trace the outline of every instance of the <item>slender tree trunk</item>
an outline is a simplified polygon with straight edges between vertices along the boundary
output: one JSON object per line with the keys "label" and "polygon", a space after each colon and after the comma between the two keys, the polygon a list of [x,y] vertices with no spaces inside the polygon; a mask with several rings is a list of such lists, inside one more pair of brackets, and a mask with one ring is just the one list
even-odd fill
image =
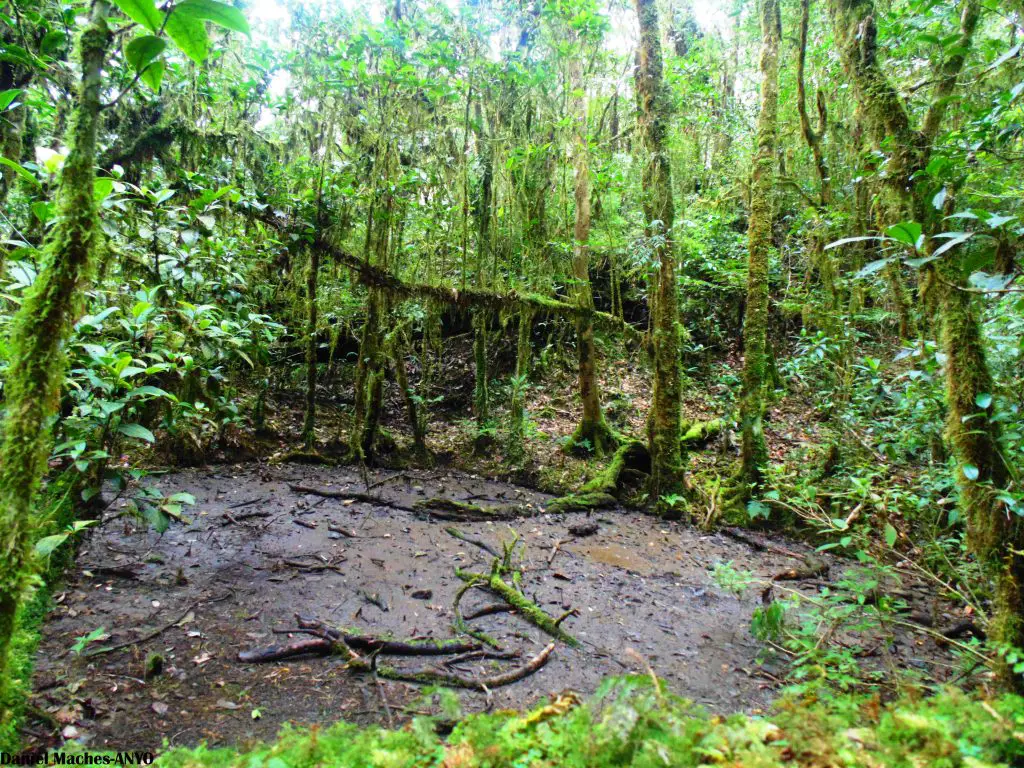
{"label": "slender tree trunk", "polygon": [[[95,0],[89,23],[78,41],[78,59],[81,71],[77,107],[71,120],[67,140],[69,150],[59,185],[57,221],[45,246],[45,263],[13,320],[9,342],[10,362],[5,381],[6,415],[0,464],[0,686],[7,685],[9,649],[19,606],[31,564],[32,533],[34,529],[33,503],[43,476],[50,447],[49,422],[56,412],[65,363],[62,351],[84,284],[88,281],[92,255],[102,235],[98,227],[93,193],[98,129],[101,121],[102,68],[112,39],[106,21],[108,7],[105,0]],[[0,708],[7,705],[6,691],[0,689]],[[7,720],[8,712],[0,710],[0,722]]]}
{"label": "slender tree trunk", "polygon": [[[583,81],[581,55],[573,55],[570,62],[570,86],[572,93],[572,111],[575,125],[574,136],[575,186],[574,239],[572,267],[576,300],[579,305],[592,308],[594,304],[589,274],[589,236],[591,225],[591,194],[586,94]],[[618,444],[604,417],[597,374],[597,359],[593,323],[589,317],[577,319],[578,386],[582,405],[582,418],[571,438],[571,444],[576,445],[587,440],[597,455],[602,456]]]}
{"label": "slender tree trunk", "polygon": [[319,263],[319,249],[314,247],[309,249],[309,259],[307,268],[306,293],[307,310],[306,327],[306,347],[305,352],[306,374],[305,410],[303,430],[303,439],[307,449],[312,449],[315,444],[317,365],[317,302]]}
{"label": "slender tree trunk", "polygon": [[524,440],[525,436],[525,391],[529,376],[531,351],[532,310],[524,306],[519,312],[515,377],[511,407],[511,422],[509,453],[515,458],[521,458],[525,452]]}
{"label": "slender tree trunk", "polygon": [[741,494],[745,495],[763,482],[768,459],[767,447],[763,431],[764,391],[768,375],[767,328],[769,296],[768,263],[772,240],[774,197],[774,171],[777,136],[778,86],[778,57],[781,28],[778,0],[760,0],[760,22],[762,37],[760,67],[762,77],[760,107],[757,123],[757,147],[753,162],[751,189],[751,209],[748,233],[748,283],[744,325],[744,360],[740,414],[742,446],[739,480]]}
{"label": "slender tree trunk", "polygon": [[678,292],[672,228],[674,223],[671,171],[665,142],[669,112],[668,96],[663,80],[663,65],[655,0],[636,0],[640,34],[636,83],[640,133],[649,157],[643,176],[643,204],[648,236],[651,240],[653,261],[658,265],[652,322],[653,374],[652,416],[649,421],[651,466],[650,497],[658,504],[662,496],[675,493],[681,488],[682,457],[680,444],[681,402]]}

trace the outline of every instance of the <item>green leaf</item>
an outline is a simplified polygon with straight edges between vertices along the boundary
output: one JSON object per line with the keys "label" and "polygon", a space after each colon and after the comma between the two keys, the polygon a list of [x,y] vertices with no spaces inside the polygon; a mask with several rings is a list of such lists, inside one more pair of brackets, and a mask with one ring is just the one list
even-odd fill
{"label": "green leaf", "polygon": [[155,443],[155,437],[151,431],[139,424],[135,423],[123,424],[118,425],[118,432],[132,438],[141,439],[150,443]]}
{"label": "green leaf", "polygon": [[933,207],[937,210],[942,210],[944,204],[947,198],[947,192],[944,186],[940,191],[933,196],[932,203]]}
{"label": "green leaf", "polygon": [[884,537],[887,545],[891,548],[895,545],[898,535],[897,531],[893,525],[886,523],[884,530]]}
{"label": "green leaf", "polygon": [[8,167],[15,171],[20,176],[24,179],[38,186],[40,185],[39,180],[32,173],[22,166],[6,157],[0,156],[0,164]]}
{"label": "green leaf", "polygon": [[180,6],[176,6],[169,16],[165,27],[165,31],[183,53],[195,63],[200,64],[206,59],[209,47],[209,40],[203,21],[187,14],[178,14]]}
{"label": "green leaf", "polygon": [[975,404],[982,409],[987,409],[991,405],[993,398],[991,394],[985,393],[979,393],[975,399]]}
{"label": "green leaf", "polygon": [[154,33],[158,32],[163,21],[163,15],[156,7],[154,0],[113,0],[119,9],[132,20],[148,29]]}
{"label": "green leaf", "polygon": [[107,177],[100,177],[95,179],[94,184],[94,200],[99,202],[107,198],[113,190],[114,180]]}
{"label": "green leaf", "polygon": [[11,89],[0,92],[0,112],[6,111],[17,98],[21,95],[22,91],[21,89]]}
{"label": "green leaf", "polygon": [[44,557],[48,556],[69,538],[69,533],[63,533],[54,535],[42,537],[36,543],[34,549],[36,554]]}
{"label": "green leaf", "polygon": [[183,14],[191,18],[208,21],[227,29],[250,35],[250,27],[244,15],[235,7],[213,0],[186,0],[175,7],[174,13]]}
{"label": "green leaf", "polygon": [[134,39],[127,44],[124,49],[125,58],[128,62],[137,72],[141,73],[156,60],[165,49],[167,45],[165,40],[154,35],[144,35]]}
{"label": "green leaf", "polygon": [[140,75],[140,79],[155,93],[159,92],[160,87],[165,70],[165,65],[163,61],[155,61],[148,66]]}
{"label": "green leaf", "polygon": [[917,245],[922,233],[922,229],[921,225],[915,222],[902,222],[889,227],[885,233],[889,237],[916,249]]}
{"label": "green leaf", "polygon": [[963,464],[962,469],[963,474],[968,480],[975,481],[979,478],[979,470],[977,466],[970,464]]}
{"label": "green leaf", "polygon": [[40,222],[44,224],[53,218],[53,207],[51,203],[44,201],[35,201],[30,207],[32,212]]}
{"label": "green leaf", "polygon": [[151,505],[147,505],[142,512],[143,516],[156,532],[160,534],[164,533],[169,528],[170,520],[170,516],[163,511]]}
{"label": "green leaf", "polygon": [[894,260],[893,258],[883,258],[870,262],[857,272],[855,276],[857,278],[861,278],[869,276],[879,271]]}

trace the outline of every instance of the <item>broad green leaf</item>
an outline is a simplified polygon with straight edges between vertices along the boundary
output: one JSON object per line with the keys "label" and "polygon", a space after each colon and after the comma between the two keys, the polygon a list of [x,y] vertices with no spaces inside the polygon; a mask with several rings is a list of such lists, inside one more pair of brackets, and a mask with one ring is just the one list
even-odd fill
{"label": "broad green leaf", "polygon": [[937,258],[948,251],[972,237],[974,233],[968,232],[960,233],[945,233],[940,237],[949,237],[948,241],[938,248],[932,253],[932,257]]}
{"label": "broad green leaf", "polygon": [[143,516],[157,533],[162,534],[169,528],[170,518],[165,512],[151,505],[147,504],[142,511]]}
{"label": "broad green leaf", "polygon": [[922,233],[922,229],[921,225],[915,222],[903,222],[890,226],[885,233],[888,237],[910,246],[916,249]]}
{"label": "broad green leaf", "polygon": [[947,198],[947,192],[944,186],[941,190],[932,197],[932,206],[937,210],[942,210],[944,204]]}
{"label": "broad green leaf", "polygon": [[16,99],[21,95],[22,91],[21,89],[11,89],[0,92],[0,112],[7,110]]}
{"label": "broad green leaf", "polygon": [[825,246],[825,250],[827,250],[851,243],[856,242],[879,240],[883,239],[876,236],[860,236],[854,237],[845,238],[832,242]]}
{"label": "broad green leaf", "polygon": [[204,22],[192,16],[177,13],[179,6],[172,11],[167,20],[165,31],[181,51],[195,63],[200,64],[206,59],[209,47],[209,41]]}
{"label": "broad green leaf", "polygon": [[117,431],[124,435],[151,443],[155,443],[155,437],[151,431],[140,424],[134,423],[125,424],[121,423],[118,427]]}
{"label": "broad green leaf", "polygon": [[979,475],[979,470],[977,466],[970,464],[963,464],[962,469],[963,475],[969,480],[974,481],[978,479]]}
{"label": "broad green leaf", "polygon": [[14,171],[24,179],[38,186],[41,185],[39,181],[32,173],[22,166],[6,157],[0,156],[0,164],[6,166]]}
{"label": "broad green leaf", "polygon": [[114,183],[113,180],[107,177],[100,177],[95,179],[94,184],[94,199],[98,202],[107,198],[113,190]]}
{"label": "broad green leaf", "polygon": [[42,537],[36,543],[34,549],[36,554],[44,557],[49,555],[68,539],[69,535],[68,532],[54,535]]}
{"label": "broad green leaf", "polygon": [[992,404],[993,398],[991,394],[985,393],[979,393],[975,399],[975,404],[982,409],[987,409]]}
{"label": "broad green leaf", "polygon": [[155,93],[159,92],[160,87],[165,70],[165,65],[163,61],[154,61],[140,74],[140,79]]}
{"label": "broad green leaf", "polygon": [[163,14],[157,8],[154,0],[113,0],[119,9],[132,20],[154,33],[158,32],[163,22]]}
{"label": "broad green leaf", "polygon": [[40,43],[39,51],[42,55],[47,56],[52,54],[62,49],[67,41],[67,34],[62,30],[53,30],[46,34]]}
{"label": "broad green leaf", "polygon": [[898,535],[897,531],[893,525],[886,523],[884,530],[884,537],[887,544],[891,549],[895,545]]}
{"label": "broad green leaf", "polygon": [[215,0],[186,0],[175,7],[174,13],[181,14],[200,20],[209,21],[222,27],[245,34],[250,36],[250,27],[244,15],[237,8]]}
{"label": "broad green leaf", "polygon": [[125,58],[128,62],[137,72],[141,72],[155,60],[166,48],[166,41],[154,35],[144,35],[134,39],[127,44],[124,49]]}

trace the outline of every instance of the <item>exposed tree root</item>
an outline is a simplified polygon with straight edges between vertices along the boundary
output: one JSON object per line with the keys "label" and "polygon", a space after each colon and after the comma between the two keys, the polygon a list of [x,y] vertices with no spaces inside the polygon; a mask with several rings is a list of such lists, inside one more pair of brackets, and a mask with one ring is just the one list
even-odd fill
{"label": "exposed tree root", "polygon": [[619,502],[618,495],[621,490],[622,475],[628,469],[646,472],[650,470],[650,456],[645,445],[637,441],[631,441],[623,444],[617,449],[608,466],[580,488],[578,492],[553,500],[546,505],[548,512],[559,513],[573,511],[589,511],[593,509],[617,506]]}
{"label": "exposed tree root", "polygon": [[289,484],[289,489],[296,493],[314,495],[326,498],[335,498],[384,506],[410,512],[418,512],[417,507],[404,505],[399,502],[391,501],[375,495],[349,490],[326,489],[296,484]]}
{"label": "exposed tree root", "polygon": [[337,654],[348,655],[353,651],[384,655],[417,656],[431,656],[468,653],[482,650],[482,645],[458,640],[419,640],[403,641],[380,638],[374,636],[346,633],[327,626],[315,619],[306,618],[296,615],[298,630],[280,630],[279,632],[310,634],[314,637],[303,638],[287,644],[278,644],[238,653],[238,661],[250,663],[261,663],[281,660],[308,654],[323,655]]}
{"label": "exposed tree root", "polygon": [[294,450],[286,453],[274,459],[274,463],[296,463],[314,465],[324,465],[333,466],[340,463],[337,459],[321,454],[317,451],[305,450]]}

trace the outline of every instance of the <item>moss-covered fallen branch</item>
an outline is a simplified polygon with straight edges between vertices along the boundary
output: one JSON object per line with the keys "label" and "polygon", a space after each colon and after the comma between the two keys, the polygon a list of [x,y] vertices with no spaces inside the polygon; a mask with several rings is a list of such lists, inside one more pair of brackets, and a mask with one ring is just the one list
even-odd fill
{"label": "moss-covered fallen branch", "polygon": [[533,293],[512,291],[501,293],[471,288],[457,289],[444,286],[405,282],[387,271],[366,263],[361,259],[320,239],[317,244],[330,258],[354,271],[363,285],[383,290],[395,299],[426,299],[465,309],[475,308],[510,314],[517,313],[524,308],[537,312],[562,315],[573,318],[589,317],[597,326],[609,331],[622,334],[632,340],[643,340],[646,335],[623,320],[611,314]]}
{"label": "moss-covered fallen branch", "polygon": [[701,422],[684,422],[681,431],[681,443],[684,448],[691,449],[703,446],[710,440],[714,438],[730,425],[731,421],[725,417]]}
{"label": "moss-covered fallen branch", "polygon": [[572,647],[580,647],[579,641],[560,627],[558,621],[550,616],[532,601],[501,578],[501,568],[496,568],[488,575],[473,573],[457,568],[456,575],[468,584],[482,586],[490,591],[513,607],[518,614],[552,637],[566,643]]}
{"label": "moss-covered fallen branch", "polygon": [[625,469],[649,469],[650,457],[645,445],[637,441],[632,441],[623,444],[617,449],[607,467],[586,483],[575,493],[552,500],[546,505],[547,511],[557,513],[589,510],[616,506],[619,502],[622,475]]}

